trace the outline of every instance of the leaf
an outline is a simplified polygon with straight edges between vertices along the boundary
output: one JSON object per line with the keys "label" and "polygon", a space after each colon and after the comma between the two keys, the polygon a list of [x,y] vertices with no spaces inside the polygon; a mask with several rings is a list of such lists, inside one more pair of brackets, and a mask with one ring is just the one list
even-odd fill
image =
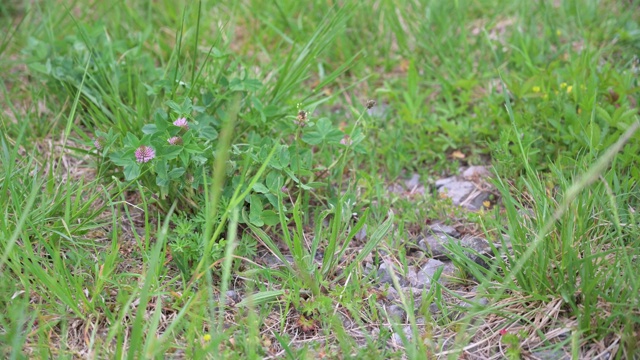
{"label": "leaf", "polygon": [[306,185],[308,188],[315,189],[321,188],[327,186],[327,184],[323,182],[309,182],[311,183],[307,183]]}
{"label": "leaf", "polygon": [[155,163],[155,168],[157,176],[162,178],[164,179],[168,179],[168,176],[167,165],[166,161],[159,161]]}
{"label": "leaf", "polygon": [[316,145],[325,142],[335,144],[339,143],[342,139],[344,135],[343,132],[338,129],[333,127],[330,120],[326,118],[320,118],[315,126],[310,128],[309,131],[302,136],[302,140],[307,143],[311,145]]}
{"label": "leaf", "polygon": [[124,170],[125,180],[127,181],[131,181],[139,177],[140,173],[140,168],[138,164],[134,162],[124,166]]}
{"label": "leaf", "polygon": [[162,176],[157,176],[156,179],[156,184],[161,187],[167,187],[169,184],[170,180],[168,178],[160,177]]}
{"label": "leaf", "polygon": [[322,118],[317,121],[316,126],[317,131],[322,135],[326,134],[331,131],[332,127],[332,125],[329,119],[327,118]]}
{"label": "leaf", "polygon": [[182,163],[185,167],[188,166],[190,157],[190,154],[186,151],[180,153],[179,157]]}
{"label": "leaf", "polygon": [[252,224],[259,227],[264,225],[262,218],[263,209],[263,205],[260,196],[253,194],[250,198],[250,208],[249,219]]}
{"label": "leaf", "polygon": [[275,211],[271,210],[266,210],[262,212],[261,217],[261,218],[264,223],[265,224],[269,226],[273,226],[279,223],[280,219],[279,220],[279,216]]}
{"label": "leaf", "polygon": [[263,114],[268,117],[272,117],[277,115],[280,114],[280,109],[278,106],[272,105],[267,105],[264,109]]}
{"label": "leaf", "polygon": [[264,112],[264,106],[260,100],[256,97],[252,95],[251,100],[252,104],[255,110],[257,110],[260,115],[261,119],[261,120],[264,124],[266,121],[266,116]]}
{"label": "leaf", "polygon": [[126,147],[137,148],[139,145],[140,140],[134,135],[133,134],[129,132],[126,136],[124,140],[124,144]]}
{"label": "leaf", "polygon": [[182,147],[178,146],[164,146],[164,145],[161,147],[157,147],[160,151],[159,150],[158,155],[167,160],[171,160],[176,158],[177,157],[182,153],[183,149]]}
{"label": "leaf", "polygon": [[278,208],[278,197],[273,194],[266,194],[265,196],[269,202],[274,208]]}
{"label": "leaf", "polygon": [[287,147],[282,145],[275,145],[279,147],[276,154],[273,157],[269,164],[271,167],[281,170],[288,166],[290,162],[290,156]]}
{"label": "leaf", "polygon": [[277,193],[282,190],[281,189],[284,183],[284,181],[283,177],[280,173],[276,172],[270,172],[266,177],[266,185],[269,190],[273,193]]}
{"label": "leaf", "polygon": [[181,113],[182,108],[181,107],[179,104],[172,100],[168,100],[166,103],[167,106],[176,112]]}
{"label": "leaf", "polygon": [[317,145],[321,143],[322,143],[322,136],[317,132],[307,132],[309,133],[305,133],[302,137],[302,141],[303,141],[308,144],[313,145]]}
{"label": "leaf", "polygon": [[206,125],[200,128],[199,135],[202,138],[212,141],[217,139],[219,134],[218,134],[217,130],[210,126]]}
{"label": "leaf", "polygon": [[260,193],[265,194],[269,193],[269,189],[266,186],[259,182],[257,182],[253,187],[252,189],[257,192]]}
{"label": "leaf", "polygon": [[156,124],[147,124],[142,127],[142,132],[145,134],[154,134],[159,131],[157,127]]}
{"label": "leaf", "polygon": [[185,169],[181,167],[177,168],[175,168],[171,170],[168,174],[168,177],[173,180],[174,180],[180,177],[185,173]]}

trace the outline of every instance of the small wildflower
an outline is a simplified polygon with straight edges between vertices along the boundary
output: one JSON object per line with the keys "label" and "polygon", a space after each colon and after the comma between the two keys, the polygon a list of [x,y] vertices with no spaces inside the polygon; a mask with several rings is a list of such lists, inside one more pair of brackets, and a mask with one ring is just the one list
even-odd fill
{"label": "small wildflower", "polygon": [[347,146],[351,145],[352,142],[350,137],[348,136],[350,135],[343,135],[345,136],[341,139],[340,144]]}
{"label": "small wildflower", "polygon": [[206,342],[209,342],[211,340],[211,336],[210,334],[207,334],[203,335],[202,339]]}
{"label": "small wildflower", "polygon": [[168,139],[168,143],[171,145],[181,145],[183,141],[182,140],[180,137],[176,136],[175,136]]}
{"label": "small wildflower", "polygon": [[541,90],[542,89],[538,86],[533,86],[532,90],[533,90],[534,93],[539,93]]}
{"label": "small wildflower", "polygon": [[283,193],[287,193],[287,194],[289,193],[289,189],[285,186],[284,185],[281,189],[281,190]]}
{"label": "small wildflower", "polygon": [[567,86],[566,90],[567,94],[571,93],[573,88],[574,87],[570,85],[568,86]]}
{"label": "small wildflower", "polygon": [[186,118],[179,118],[173,122],[173,125],[183,128],[184,130],[188,130],[189,128]]}
{"label": "small wildflower", "polygon": [[96,148],[96,149],[101,150],[103,149],[104,143],[104,138],[100,137],[94,139],[93,143]]}
{"label": "small wildflower", "polygon": [[507,334],[508,333],[506,329],[501,329],[499,332],[500,335],[503,336]]}
{"label": "small wildflower", "polygon": [[376,101],[374,100],[368,100],[366,103],[366,108],[369,109],[373,108],[376,104]]}
{"label": "small wildflower", "polygon": [[567,83],[566,82],[562,82],[560,85],[560,86],[561,89],[565,89],[567,87]]}
{"label": "small wildflower", "polygon": [[155,150],[151,147],[143,145],[142,146],[141,146],[135,151],[135,155],[137,162],[141,163],[145,163],[155,158]]}
{"label": "small wildflower", "polygon": [[560,36],[562,34],[561,30],[557,30],[556,33],[557,36]]}
{"label": "small wildflower", "polygon": [[308,118],[307,117],[307,112],[303,110],[301,110],[298,112],[297,119],[295,122],[296,125],[301,126],[305,126]]}

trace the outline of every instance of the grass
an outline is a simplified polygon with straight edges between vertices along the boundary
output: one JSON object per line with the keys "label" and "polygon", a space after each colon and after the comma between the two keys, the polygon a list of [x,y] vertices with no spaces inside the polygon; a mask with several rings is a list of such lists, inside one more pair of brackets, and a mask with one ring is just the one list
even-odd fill
{"label": "grass", "polygon": [[[7,358],[463,358],[637,358],[640,332],[639,221],[638,57],[640,18],[627,1],[386,1],[355,2],[241,1],[233,4],[206,0],[185,4],[163,1],[108,2],[46,0],[35,2],[12,1],[0,3],[0,109],[0,266],[0,353]],[[379,285],[378,266],[383,263],[405,272],[425,262],[411,252],[415,236],[436,220],[490,240],[490,254],[473,254],[453,241],[447,245],[456,273],[455,281],[435,282],[419,294],[404,293],[395,272],[390,285]],[[441,198],[432,184],[468,165],[490,165],[493,175],[491,204],[478,212],[466,211]],[[425,184],[424,192],[398,193],[389,189],[417,172]],[[135,159],[142,146],[154,148],[154,158],[146,163]],[[398,318],[392,304],[407,314]],[[396,304],[386,300],[396,291]],[[173,122],[185,118],[188,127]]]}

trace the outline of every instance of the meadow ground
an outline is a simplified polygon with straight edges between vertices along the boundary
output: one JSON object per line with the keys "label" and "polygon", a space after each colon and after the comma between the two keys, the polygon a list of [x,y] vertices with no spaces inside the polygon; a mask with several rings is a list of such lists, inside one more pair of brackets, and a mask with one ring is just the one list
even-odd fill
{"label": "meadow ground", "polygon": [[0,2],[0,209],[0,355],[4,358],[119,358],[459,359],[628,359],[640,357],[639,119],[640,4],[630,0],[520,1],[474,0],[268,1],[173,1],[7,0]]}

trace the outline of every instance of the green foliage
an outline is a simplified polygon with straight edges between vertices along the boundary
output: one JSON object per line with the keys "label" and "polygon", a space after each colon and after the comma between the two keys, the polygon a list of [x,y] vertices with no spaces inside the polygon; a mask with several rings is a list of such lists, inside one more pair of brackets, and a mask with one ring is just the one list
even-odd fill
{"label": "green foliage", "polygon": [[[455,357],[469,337],[461,323],[485,324],[478,316],[510,317],[501,304],[522,301],[526,312],[512,317],[525,327],[536,321],[531,303],[561,302],[560,320],[576,321],[571,338],[556,346],[572,346],[575,359],[591,344],[621,344],[616,357],[632,357],[637,348],[638,310],[638,182],[640,178],[638,134],[625,138],[637,122],[639,18],[626,1],[379,1],[303,2],[295,0],[227,2],[201,0],[181,6],[167,0],[118,3],[82,0],[25,2],[0,0],[0,108],[0,208],[5,214],[0,224],[0,355],[9,358],[91,355],[100,358],[214,357],[225,358],[394,358]],[[479,224],[498,245],[490,259],[450,244],[461,276],[491,301],[484,309],[467,308],[464,320],[452,320],[449,295],[458,296],[449,283],[425,289],[420,306],[399,292],[410,329],[387,319],[375,288],[375,269],[366,275],[360,265],[379,248],[406,267],[405,235],[436,219],[454,224]],[[427,183],[455,172],[461,166],[490,163],[496,168],[501,199],[492,209],[474,215],[438,199],[435,190],[426,184],[424,198],[389,193],[389,182],[417,171]],[[516,359],[532,350],[525,331],[502,336],[503,352]],[[301,324],[323,343],[287,333],[302,314]],[[231,287],[245,297],[234,306],[222,300]],[[259,260],[265,250],[278,257],[279,268]],[[627,141],[614,157],[608,152],[622,137]],[[380,105],[366,112],[362,104],[374,97]],[[455,344],[439,336],[459,332]],[[136,153],[143,145],[145,152],[144,161],[137,161]],[[444,316],[430,316],[432,302]],[[173,124],[184,118],[188,127]]]}

